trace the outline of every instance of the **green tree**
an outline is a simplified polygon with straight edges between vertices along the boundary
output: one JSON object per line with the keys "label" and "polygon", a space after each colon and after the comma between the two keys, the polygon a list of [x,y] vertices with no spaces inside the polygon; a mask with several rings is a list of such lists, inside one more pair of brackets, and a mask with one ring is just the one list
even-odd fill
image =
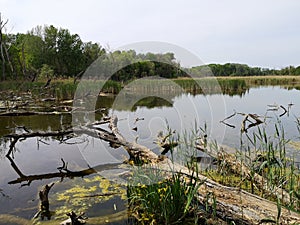
{"label": "green tree", "polygon": [[49,65],[53,68],[54,68],[55,73],[61,72],[59,71],[58,70],[59,65],[58,58],[58,48],[57,44],[58,36],[58,29],[56,28],[52,25],[48,26],[45,26],[43,30],[44,50],[44,59],[47,63]]}
{"label": "green tree", "polygon": [[99,57],[106,53],[105,49],[101,47],[101,45],[97,43],[92,43],[91,41],[83,44],[83,48],[84,62],[85,67],[87,67],[92,63]]}
{"label": "green tree", "polygon": [[15,42],[13,46],[15,48],[13,48],[15,52],[15,65],[18,65],[18,70],[20,75],[21,74],[26,78],[33,79],[37,74],[39,70],[45,62],[43,48],[44,50],[44,42],[40,36],[37,36],[29,33],[25,34],[20,34],[20,33],[16,35],[16,37]]}
{"label": "green tree", "polygon": [[83,69],[83,53],[82,51],[83,43],[80,38],[79,35],[75,34],[70,34],[70,32],[66,29],[60,29],[58,33],[57,45],[58,65],[58,73],[62,75],[70,76],[74,76]]}
{"label": "green tree", "polygon": [[296,67],[294,72],[296,76],[297,75],[300,75],[300,66],[299,66],[297,67]]}

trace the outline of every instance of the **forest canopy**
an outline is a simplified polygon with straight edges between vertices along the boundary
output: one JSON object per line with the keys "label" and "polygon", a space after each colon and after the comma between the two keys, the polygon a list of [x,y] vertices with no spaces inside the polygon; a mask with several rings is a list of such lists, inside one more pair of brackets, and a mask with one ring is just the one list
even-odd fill
{"label": "forest canopy", "polygon": [[159,76],[167,78],[174,78],[187,76],[187,74],[192,74],[199,77],[208,76],[245,76],[268,75],[300,75],[300,66],[296,67],[290,66],[280,69],[274,69],[255,67],[251,67],[245,64],[232,63],[220,64],[213,64],[198,66],[191,68],[183,68],[175,57],[174,53],[138,53],[133,50],[108,52],[100,43],[87,42],[83,42],[78,34],[73,34],[67,29],[54,27],[53,25],[37,26],[25,34],[21,33],[13,34],[4,34],[3,31],[4,26],[2,22],[0,37],[0,47],[1,53],[0,62],[1,80],[21,79],[34,81],[39,78],[49,79],[53,77],[64,78],[80,76],[98,57],[108,55],[112,56],[115,63],[120,66],[124,65],[124,68],[117,72],[111,79],[118,81],[124,81],[147,76]]}

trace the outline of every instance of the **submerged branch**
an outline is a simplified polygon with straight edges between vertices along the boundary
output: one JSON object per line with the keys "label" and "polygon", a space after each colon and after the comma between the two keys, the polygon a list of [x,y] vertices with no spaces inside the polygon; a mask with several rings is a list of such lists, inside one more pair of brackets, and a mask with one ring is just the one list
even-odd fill
{"label": "submerged branch", "polygon": [[[171,173],[180,173],[183,177],[192,178],[201,184],[197,192],[197,201],[203,206],[207,205],[207,195],[211,193],[216,197],[215,205],[216,215],[221,218],[240,224],[260,224],[264,219],[269,218],[276,220],[278,216],[278,205],[275,203],[255,195],[239,189],[225,186],[218,183],[201,174],[191,170],[184,166],[176,163],[172,161],[168,158],[159,156],[146,147],[137,143],[127,141],[118,129],[117,125],[118,121],[118,117],[114,116],[107,120],[110,131],[98,127],[94,125],[79,126],[72,130],[47,133],[34,132],[36,133],[13,134],[9,136],[12,140],[9,154],[16,143],[21,138],[27,138],[37,136],[50,135],[59,136],[66,132],[70,134],[78,132],[84,134],[97,138],[122,146],[136,162],[148,163],[149,167],[154,166],[159,169]],[[223,148],[216,152],[209,150],[206,152],[218,159],[222,160],[235,171],[248,179],[254,179],[256,186],[260,185],[262,189],[268,191],[266,181],[258,174],[253,174],[246,165],[240,162],[232,155],[228,153]],[[94,173],[95,169],[89,169],[77,172],[73,172],[68,170],[66,162],[62,161],[63,165],[59,168],[61,172],[45,175],[47,176],[62,177],[83,176],[90,173]],[[287,224],[300,223],[300,214],[288,210],[281,207],[280,224]],[[10,183],[19,183],[25,180],[29,182],[36,179],[44,179],[45,176],[38,175],[26,176],[19,171],[20,178]],[[282,189],[278,187],[272,193],[278,196],[282,196],[282,202],[287,203],[290,201],[289,194]],[[256,121],[251,124],[262,123],[256,114],[245,114],[244,122],[246,128],[246,122],[250,118]],[[249,128],[250,124],[245,130]]]}
{"label": "submerged branch", "polygon": [[[8,156],[6,157],[11,160],[11,164],[14,170],[18,173],[19,176],[20,177],[16,179],[8,182],[8,184],[17,184],[19,183],[23,185],[20,186],[29,186],[33,181],[42,180],[46,179],[59,178],[62,180],[65,178],[69,178],[72,179],[75,177],[84,177],[104,170],[109,169],[115,169],[117,165],[118,167],[121,163],[109,164],[101,165],[91,168],[89,168],[77,171],[72,171],[66,168],[60,168],[62,167],[56,168],[60,171],[59,172],[30,175],[24,175],[20,170],[12,159]],[[28,182],[24,184],[22,184],[24,182]]]}
{"label": "submerged branch", "polygon": [[288,111],[284,106],[280,105],[280,109],[281,108],[285,111],[283,113],[278,116],[281,117],[285,115],[287,112],[288,114]]}
{"label": "submerged branch", "polygon": [[207,148],[204,152],[213,158],[221,162],[227,166],[234,173],[241,176],[250,181],[254,181],[255,185],[265,192],[267,194],[270,196],[277,196],[279,200],[280,200],[286,205],[290,205],[291,202],[290,195],[287,191],[279,187],[275,187],[275,189],[271,190],[269,185],[266,179],[265,179],[259,174],[255,172],[251,171],[251,169],[244,163],[236,158],[233,154],[229,154],[225,149],[224,147],[221,147],[217,149],[218,150],[211,148]]}
{"label": "submerged branch", "polygon": [[[244,117],[241,123],[241,129],[240,127],[241,133],[247,132],[251,128],[259,125],[263,123],[265,123],[259,118],[260,116],[256,114],[251,114],[236,112],[233,113],[233,114],[220,121],[220,123],[221,123],[232,128],[235,128],[236,126],[227,122],[224,122],[231,118],[237,115],[240,115]],[[251,118],[252,120],[249,119]]]}

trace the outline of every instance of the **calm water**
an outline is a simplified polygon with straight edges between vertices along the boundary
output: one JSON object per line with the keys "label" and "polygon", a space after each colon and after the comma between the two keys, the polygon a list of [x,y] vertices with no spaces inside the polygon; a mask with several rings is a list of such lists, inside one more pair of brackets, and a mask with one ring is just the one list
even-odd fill
{"label": "calm water", "polygon": [[[50,138],[31,138],[18,142],[12,163],[5,156],[10,144],[8,140],[1,138],[0,163],[0,214],[10,214],[29,219],[38,211],[38,192],[43,185],[56,182],[49,195],[50,203],[50,209],[57,212],[53,219],[64,220],[63,213],[73,210],[84,210],[89,217],[101,216],[120,212],[126,209],[126,201],[120,195],[104,198],[79,198],[70,201],[70,197],[88,190],[96,195],[105,191],[122,191],[122,183],[118,174],[125,169],[120,169],[120,164],[127,158],[127,154],[122,148],[112,149],[107,143],[83,136],[64,141]],[[211,140],[216,140],[221,144],[237,148],[239,147],[240,131],[242,116],[237,115],[226,121],[237,128],[232,128],[219,122],[234,112],[245,113],[254,113],[266,117],[266,122],[263,126],[271,135],[274,130],[274,125],[279,118],[285,129],[287,137],[297,141],[299,135],[295,121],[300,115],[300,91],[293,89],[287,90],[276,86],[251,88],[242,95],[223,95],[219,94],[207,95],[178,94],[173,96],[157,98],[151,97],[140,99],[132,105],[122,102],[118,105],[118,100],[111,97],[103,97],[97,102],[98,106],[110,107],[105,113],[109,115],[114,114],[118,116],[120,131],[129,140],[134,140],[151,148],[158,153],[160,149],[153,143],[159,131],[166,131],[166,127],[176,130],[176,134],[181,134],[185,131],[190,131],[194,129],[195,125],[203,127],[207,123],[207,132]],[[46,131],[63,129],[70,126],[72,119],[71,115],[33,116],[8,118],[0,117],[0,136],[13,132],[25,132],[20,128],[15,126],[23,126],[34,131]],[[8,183],[19,178],[17,167],[25,176],[54,173],[58,172],[57,167],[62,165],[61,158],[68,163],[68,170],[79,171],[98,166],[97,171],[102,171],[82,178],[52,178],[12,184]],[[293,103],[288,113],[280,117],[283,112],[282,107],[277,111],[268,111],[268,105],[281,105],[288,109],[288,103]],[[250,133],[257,128],[250,128]],[[136,118],[143,119],[136,122]],[[117,181],[118,186],[112,181]],[[135,126],[137,131],[132,130]]]}

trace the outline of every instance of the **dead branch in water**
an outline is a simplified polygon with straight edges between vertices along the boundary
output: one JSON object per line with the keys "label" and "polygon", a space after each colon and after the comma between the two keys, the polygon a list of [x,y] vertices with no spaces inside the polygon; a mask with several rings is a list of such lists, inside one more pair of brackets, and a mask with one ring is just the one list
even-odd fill
{"label": "dead branch in water", "polygon": [[[241,115],[244,117],[241,123],[241,127],[240,129],[242,133],[247,132],[251,128],[259,125],[263,123],[263,121],[258,117],[261,117],[256,114],[252,114],[250,113],[248,114],[244,113],[240,113],[234,112],[234,113],[224,119],[219,122],[223,124],[232,128],[235,128],[236,126],[227,122],[224,121],[226,121],[237,115]],[[249,119],[251,118],[252,120]],[[255,121],[252,121],[253,120]]]}
{"label": "dead branch in water", "polygon": [[61,225],[69,225],[67,224],[76,225],[81,225],[86,223],[86,221],[88,218],[84,216],[84,213],[82,213],[79,215],[78,216],[75,212],[71,211],[72,212],[65,214],[70,217],[69,219],[62,222]]}
{"label": "dead branch in water", "polygon": [[[242,119],[241,129],[241,133],[247,133],[248,130],[252,127],[258,126],[259,125],[263,123],[263,121],[259,119],[259,116],[255,114],[246,114],[243,120]],[[254,121],[254,122],[249,119],[249,117],[253,119]],[[250,122],[249,123],[247,126],[246,122]]]}
{"label": "dead branch in water", "polygon": [[287,112],[288,114],[288,111],[284,106],[280,105],[280,109],[281,108],[285,111],[283,113],[278,116],[281,117],[285,115]]}
{"label": "dead branch in water", "polygon": [[225,121],[235,116],[236,114],[236,112],[234,112],[234,113],[230,115],[224,119],[219,122],[222,123],[226,125],[227,126],[232,127],[230,128],[235,128],[235,126],[226,122]]}
{"label": "dead branch in water", "polygon": [[289,115],[289,113],[291,108],[294,104],[293,103],[289,103],[287,106],[287,110],[283,105],[280,105],[280,106],[276,104],[268,105],[269,109],[268,107],[267,111],[279,111],[280,108],[284,111],[278,116],[281,117],[287,114],[288,117]]}
{"label": "dead branch in water", "polygon": [[8,182],[8,184],[16,184],[20,183],[21,187],[26,186],[30,186],[30,185],[33,181],[49,179],[58,178],[60,178],[61,182],[65,178],[73,179],[75,177],[83,177],[108,169],[113,168],[113,169],[120,165],[119,163],[113,164],[100,165],[92,168],[89,168],[77,171],[72,171],[67,168],[67,164],[62,158],[63,164],[62,166],[57,168],[59,172],[49,173],[38,174],[30,175],[26,175],[21,171],[12,158],[8,155],[9,156],[6,156],[10,162],[12,167],[19,176],[20,177],[16,179]]}
{"label": "dead branch in water", "polygon": [[[78,133],[85,134],[122,146],[135,161],[146,163],[150,166],[154,166],[163,171],[169,171],[169,173],[178,173],[190,179],[192,178],[201,184],[197,192],[197,200],[201,206],[207,205],[207,196],[212,195],[216,197],[215,205],[216,215],[221,218],[233,221],[237,224],[262,224],[267,218],[275,221],[278,217],[278,208],[277,204],[260,197],[237,188],[229,187],[222,185],[212,180],[205,176],[198,174],[184,166],[176,163],[172,161],[168,158],[159,156],[146,147],[137,143],[127,141],[118,129],[118,118],[113,116],[105,121],[109,123],[109,130],[102,129],[94,125],[79,126],[73,129],[74,134]],[[215,157],[224,160],[236,171],[240,171],[243,176],[247,177],[251,176],[250,172],[245,165],[241,164],[234,156],[229,154],[224,151],[220,151]],[[280,217],[280,224],[295,224],[300,223],[300,214],[290,211],[282,207]],[[23,134],[16,134],[10,135],[14,144],[10,144],[10,150],[23,135],[24,138],[33,137],[35,133],[25,133]],[[263,122],[254,114],[245,114],[247,122],[249,117],[257,122]],[[256,180],[257,184],[266,185],[257,174],[251,178]],[[283,197],[283,201],[288,201],[288,197],[282,189],[276,189]],[[67,166],[64,162],[60,170],[67,170]],[[51,133],[58,136],[63,133]],[[42,136],[41,132],[36,134]],[[42,133],[49,136],[51,134]],[[66,132],[72,132],[71,130]]]}
{"label": "dead branch in water", "polygon": [[39,191],[40,207],[40,211],[35,214],[34,218],[38,218],[40,216],[43,221],[45,217],[49,220],[51,219],[52,213],[50,211],[49,206],[49,202],[48,195],[50,190],[54,185],[54,183],[53,183],[49,185],[48,184],[44,186],[42,190]]}

